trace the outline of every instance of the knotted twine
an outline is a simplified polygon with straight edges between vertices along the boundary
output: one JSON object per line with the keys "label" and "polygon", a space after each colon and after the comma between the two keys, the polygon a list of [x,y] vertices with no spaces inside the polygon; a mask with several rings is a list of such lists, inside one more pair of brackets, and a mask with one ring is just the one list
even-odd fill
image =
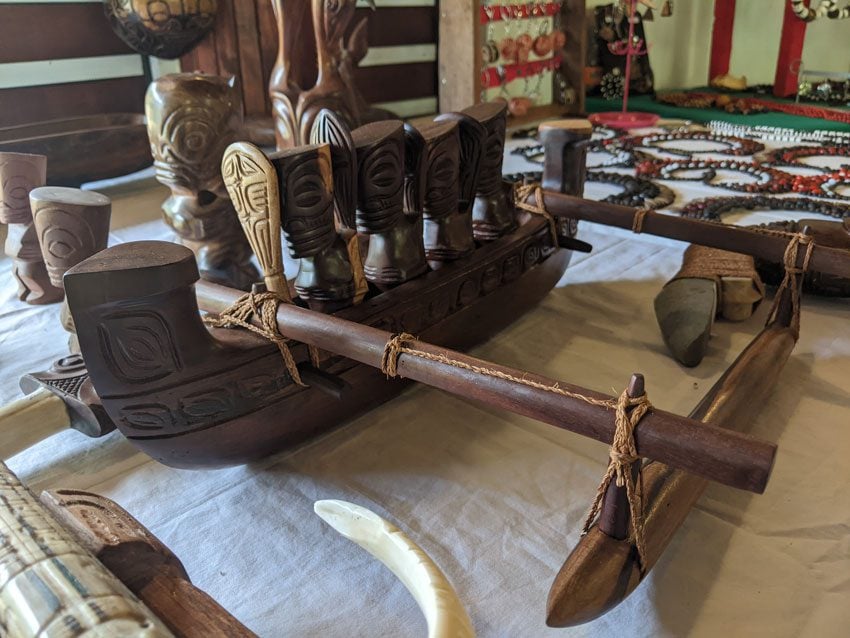
{"label": "knotted twine", "polygon": [[[800,324],[801,286],[800,278],[808,270],[815,244],[812,237],[803,233],[782,233],[782,231],[771,231],[771,233],[780,233],[792,236],[783,255],[784,275],[778,288],[766,323],[769,324],[777,318],[783,293],[790,289],[791,310],[792,314],[790,327],[794,330],[795,334],[799,335]],[[801,267],[797,267],[800,245],[806,246],[806,250]]]}
{"label": "knotted twine", "polygon": [[[290,340],[282,335],[279,330],[276,317],[278,305],[283,302],[277,295],[271,292],[247,293],[238,299],[228,308],[216,317],[204,317],[203,321],[207,325],[220,328],[232,328],[237,327],[245,329],[265,338],[273,343],[278,347],[287,370],[294,383],[303,387],[307,387],[302,380],[295,361],[289,347]],[[319,358],[318,351],[313,345],[308,345],[309,356],[313,365],[319,368]],[[251,316],[256,316],[262,325],[257,326],[250,322]]]}
{"label": "knotted twine", "polygon": [[609,455],[611,461],[601,482],[582,529],[582,535],[586,534],[601,511],[602,501],[611,481],[615,480],[618,487],[625,487],[627,500],[629,505],[631,539],[636,547],[641,573],[645,572],[645,550],[642,494],[638,493],[636,481],[631,472],[632,464],[640,461],[634,438],[634,429],[643,417],[653,408],[646,393],[637,397],[630,397],[626,388],[618,399],[598,399],[564,389],[558,386],[545,384],[498,370],[472,364],[449,357],[443,354],[435,354],[416,349],[404,344],[416,340],[413,335],[406,333],[394,334],[387,342],[382,355],[381,370],[388,378],[399,376],[398,363],[400,355],[405,354],[441,363],[487,376],[501,379],[582,401],[588,404],[615,409],[615,431]]}
{"label": "knotted twine", "polygon": [[[536,215],[542,216],[548,222],[553,243],[556,248],[559,244],[558,239],[557,223],[553,215],[546,209],[543,194],[543,190],[540,183],[535,182],[527,184],[522,184],[518,182],[514,186],[514,203],[516,207]],[[532,193],[534,195],[535,205],[527,203]]]}

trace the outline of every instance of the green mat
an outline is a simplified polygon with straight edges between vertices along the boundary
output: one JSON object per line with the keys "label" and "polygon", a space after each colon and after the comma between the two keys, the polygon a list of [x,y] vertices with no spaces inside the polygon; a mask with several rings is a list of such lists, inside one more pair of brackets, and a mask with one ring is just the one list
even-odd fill
{"label": "green mat", "polygon": [[[731,114],[719,109],[701,109],[680,107],[657,102],[651,96],[634,96],[629,99],[629,110],[652,112],[665,118],[686,119],[698,122],[707,122],[713,120],[719,120],[736,124],[756,126],[760,125],[781,127],[805,131],[824,130],[850,132],[850,125],[822,119],[776,112],[769,112],[749,115]],[[621,99],[609,100],[600,97],[588,96],[586,100],[586,111],[590,113],[608,111],[619,111],[622,107]]]}

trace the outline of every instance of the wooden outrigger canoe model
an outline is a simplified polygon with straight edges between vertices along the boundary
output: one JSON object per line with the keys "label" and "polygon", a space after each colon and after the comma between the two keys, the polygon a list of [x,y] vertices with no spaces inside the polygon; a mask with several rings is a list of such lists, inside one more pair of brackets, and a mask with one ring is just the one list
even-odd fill
{"label": "wooden outrigger canoe model", "polygon": [[[317,119],[312,145],[267,155],[245,143],[233,144],[224,155],[223,172],[230,196],[263,270],[266,292],[246,298],[241,291],[198,280],[198,268],[189,249],[162,242],[136,242],[109,248],[68,271],[64,282],[90,379],[106,412],[120,431],[142,450],[164,463],[184,468],[240,464],[278,451],[335,426],[395,396],[405,385],[386,376],[410,378],[610,443],[615,437],[615,398],[463,355],[447,348],[468,348],[492,335],[546,295],[564,273],[572,250],[587,246],[575,238],[577,217],[619,225],[654,233],[758,255],[800,269],[806,266],[843,277],[850,271],[850,254],[810,243],[787,259],[788,236],[760,233],[753,243],[751,231],[680,219],[580,199],[589,129],[583,121],[553,122],[540,127],[547,155],[542,190],[528,190],[515,204],[500,179],[505,107],[481,104],[460,114],[449,114],[419,130],[394,122],[370,124],[351,133],[328,112]],[[603,613],[638,584],[709,479],[756,492],[764,491],[776,447],[723,428],[744,429],[751,415],[733,409],[758,392],[766,393],[795,342],[795,281],[786,286],[775,320],[742,356],[688,419],[650,408],[632,432],[638,456],[653,459],[646,471],[660,472],[658,486],[687,484],[676,493],[678,517],[663,517],[660,496],[645,492],[645,553],[636,559],[625,490],[613,483],[607,487],[600,520],[566,564],[553,587],[548,616],[551,625],[575,624]],[[206,329],[197,309],[224,314],[217,325],[248,325],[264,337],[245,330]],[[281,228],[291,256],[300,261],[299,275],[289,282],[283,272]],[[602,556],[611,567],[605,574],[593,567]],[[285,368],[280,352],[289,351],[292,364]],[[411,332],[439,346],[404,335]]]}

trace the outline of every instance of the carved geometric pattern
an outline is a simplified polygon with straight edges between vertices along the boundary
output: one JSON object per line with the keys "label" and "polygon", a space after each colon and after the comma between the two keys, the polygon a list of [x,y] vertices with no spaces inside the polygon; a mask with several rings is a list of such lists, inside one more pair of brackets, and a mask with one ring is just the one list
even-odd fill
{"label": "carved geometric pattern", "polygon": [[167,322],[159,313],[152,311],[138,311],[136,312],[124,312],[106,315],[98,326],[101,350],[105,360],[116,376],[129,383],[146,383],[166,377],[182,368],[176,345]]}

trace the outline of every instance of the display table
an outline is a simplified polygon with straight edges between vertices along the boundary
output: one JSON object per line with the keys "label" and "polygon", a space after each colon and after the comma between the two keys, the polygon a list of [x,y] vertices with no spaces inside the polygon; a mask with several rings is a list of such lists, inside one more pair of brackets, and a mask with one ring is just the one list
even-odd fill
{"label": "display table", "polygon": [[[624,604],[596,622],[574,629],[553,630],[544,625],[546,596],[554,576],[574,544],[607,461],[607,446],[551,427],[420,386],[312,443],[253,465],[212,471],[175,470],[158,464],[138,452],[117,431],[98,441],[66,431],[11,459],[8,464],[35,492],[56,487],[93,491],[114,499],[156,534],[180,557],[193,581],[260,636],[424,636],[426,625],[412,598],[392,574],[364,551],[330,530],[312,511],[315,499],[346,499],[370,508],[398,524],[429,553],[454,584],[480,636],[841,636],[850,624],[850,498],[846,495],[850,476],[850,301],[805,297],[801,337],[770,400],[749,431],[780,446],[775,471],[762,497],[711,484],[650,576]],[[539,306],[474,352],[476,356],[618,395],[633,371],[645,374],[650,400],[659,408],[686,415],[764,324],[768,302],[743,324],[717,322],[706,359],[695,369],[683,369],[666,352],[653,314],[653,298],[678,268],[685,244],[582,223],[578,237],[594,245],[592,254],[576,254],[564,278]],[[8,260],[0,261],[0,359],[3,371],[0,398],[5,403],[19,395],[17,380],[25,372],[43,369],[66,350],[66,336],[58,322],[59,305],[40,307],[17,303]],[[142,190],[101,189],[114,198],[119,226],[134,212],[152,221],[113,231],[111,243],[143,238],[172,238],[156,209],[166,192],[152,181]],[[678,200],[727,192],[687,182],[673,182]],[[612,190],[590,183],[585,196],[598,199]],[[523,160],[510,156],[505,172],[528,169]]]}

